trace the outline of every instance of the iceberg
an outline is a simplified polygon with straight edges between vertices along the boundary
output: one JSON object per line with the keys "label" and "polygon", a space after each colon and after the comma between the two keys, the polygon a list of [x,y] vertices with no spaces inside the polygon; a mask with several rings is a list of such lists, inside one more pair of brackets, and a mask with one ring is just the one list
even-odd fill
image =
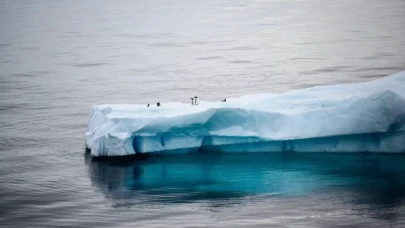
{"label": "iceberg", "polygon": [[132,104],[117,104],[95,105],[91,107],[88,122],[88,128],[85,134],[85,142],[93,157],[134,155],[147,153],[172,154],[202,152],[254,153],[261,152],[376,152],[399,153],[405,152],[405,71],[364,83],[319,86],[276,94],[265,94],[249,95],[236,98],[228,98],[226,102],[217,102],[201,101],[199,105],[194,106],[183,103],[163,103],[161,107]]}

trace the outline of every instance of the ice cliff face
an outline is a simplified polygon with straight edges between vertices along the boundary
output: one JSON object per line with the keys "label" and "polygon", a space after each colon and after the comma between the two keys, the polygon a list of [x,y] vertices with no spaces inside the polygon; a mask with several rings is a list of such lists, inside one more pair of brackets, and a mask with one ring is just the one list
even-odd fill
{"label": "ice cliff face", "polygon": [[91,156],[120,156],[138,153],[184,153],[200,151],[237,152],[270,152],[285,151],[308,152],[405,152],[405,71],[366,83],[325,86],[320,86],[278,94],[259,94],[230,99],[225,102],[202,102],[197,106],[180,103],[164,103],[161,107],[141,105],[96,105],[91,108],[86,135],[86,146],[91,149]]}

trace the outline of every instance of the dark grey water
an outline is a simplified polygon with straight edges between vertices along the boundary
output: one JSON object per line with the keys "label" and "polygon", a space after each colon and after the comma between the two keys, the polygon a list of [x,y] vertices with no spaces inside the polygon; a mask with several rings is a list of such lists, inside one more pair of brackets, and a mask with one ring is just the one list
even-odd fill
{"label": "dark grey water", "polygon": [[219,100],[226,97],[265,92],[279,92],[316,85],[367,81],[405,69],[405,2],[401,0],[359,0],[221,1],[154,0],[150,1],[64,0],[0,0],[0,227],[131,227],[204,227],[405,227],[405,157],[396,155],[302,154],[177,156],[136,162],[95,162],[85,156],[83,135],[86,129],[87,113],[89,105],[107,103],[145,103],[175,101],[188,102],[188,97],[195,95],[207,100]]}

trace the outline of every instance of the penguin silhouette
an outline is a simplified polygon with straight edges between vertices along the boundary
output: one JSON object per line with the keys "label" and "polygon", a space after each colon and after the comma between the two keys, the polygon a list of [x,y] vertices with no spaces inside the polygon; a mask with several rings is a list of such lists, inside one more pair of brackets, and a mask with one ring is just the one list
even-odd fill
{"label": "penguin silhouette", "polygon": [[220,102],[226,102],[226,97],[225,99]]}
{"label": "penguin silhouette", "polygon": [[148,107],[151,105],[148,103],[147,106]]}
{"label": "penguin silhouette", "polygon": [[157,102],[157,106],[159,107],[160,106],[160,102]]}
{"label": "penguin silhouette", "polygon": [[198,105],[197,98],[199,97],[195,96],[194,97],[194,104],[197,105]]}
{"label": "penguin silhouette", "polygon": [[190,98],[191,100],[192,107],[194,104],[194,98]]}

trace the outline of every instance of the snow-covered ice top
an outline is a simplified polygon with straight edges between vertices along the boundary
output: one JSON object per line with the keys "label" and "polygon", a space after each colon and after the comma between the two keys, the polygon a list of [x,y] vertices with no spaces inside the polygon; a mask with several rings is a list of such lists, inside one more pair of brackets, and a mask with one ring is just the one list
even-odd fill
{"label": "snow-covered ice top", "polygon": [[193,106],[189,103],[163,103],[161,107],[132,104],[96,105],[91,107],[86,135],[86,146],[91,149],[91,156],[118,156],[152,152],[177,153],[212,150],[226,152],[306,151],[310,152],[325,151],[350,152],[405,152],[405,71],[365,83],[319,86],[277,94],[266,94],[250,95],[237,98],[228,98],[226,102],[216,102],[200,101],[199,106]]}

